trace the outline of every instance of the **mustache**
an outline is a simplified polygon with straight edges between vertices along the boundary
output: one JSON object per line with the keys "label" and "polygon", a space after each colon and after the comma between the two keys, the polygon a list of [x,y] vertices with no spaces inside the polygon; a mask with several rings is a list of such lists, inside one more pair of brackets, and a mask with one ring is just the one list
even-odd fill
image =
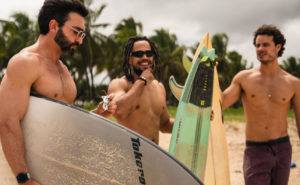
{"label": "mustache", "polygon": [[256,54],[260,55],[264,55],[267,54],[267,53],[263,51],[264,52],[259,52]]}
{"label": "mustache", "polygon": [[79,43],[77,42],[73,42],[75,43],[72,43],[68,46],[70,47],[75,46],[79,46]]}
{"label": "mustache", "polygon": [[151,64],[153,63],[149,60],[145,59],[137,62],[139,65],[143,63],[144,62],[149,62],[147,63]]}

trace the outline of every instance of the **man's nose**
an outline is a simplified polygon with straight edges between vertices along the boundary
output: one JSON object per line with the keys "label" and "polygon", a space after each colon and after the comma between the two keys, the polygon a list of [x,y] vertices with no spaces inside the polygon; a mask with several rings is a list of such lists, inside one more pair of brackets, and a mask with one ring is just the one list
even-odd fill
{"label": "man's nose", "polygon": [[81,37],[77,37],[75,41],[75,42],[79,43],[80,46],[83,42],[83,38]]}

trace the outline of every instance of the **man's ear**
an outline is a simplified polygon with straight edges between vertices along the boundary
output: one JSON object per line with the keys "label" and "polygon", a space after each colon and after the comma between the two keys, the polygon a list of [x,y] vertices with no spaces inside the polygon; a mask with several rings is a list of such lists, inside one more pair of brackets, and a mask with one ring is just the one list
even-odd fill
{"label": "man's ear", "polygon": [[282,47],[282,44],[278,44],[274,47],[276,47],[277,55],[278,53]]}
{"label": "man's ear", "polygon": [[49,23],[49,32],[55,32],[56,33],[59,27],[59,26],[58,22],[54,19],[52,19]]}

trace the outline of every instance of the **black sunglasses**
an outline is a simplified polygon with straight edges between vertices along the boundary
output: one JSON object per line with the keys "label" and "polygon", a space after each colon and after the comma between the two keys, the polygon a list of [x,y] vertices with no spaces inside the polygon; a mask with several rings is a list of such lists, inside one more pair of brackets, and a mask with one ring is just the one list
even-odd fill
{"label": "black sunglasses", "polygon": [[144,51],[138,50],[140,51],[131,52],[131,56],[137,57],[140,58],[144,56],[145,53],[147,57],[152,57],[154,54],[152,50],[148,50]]}

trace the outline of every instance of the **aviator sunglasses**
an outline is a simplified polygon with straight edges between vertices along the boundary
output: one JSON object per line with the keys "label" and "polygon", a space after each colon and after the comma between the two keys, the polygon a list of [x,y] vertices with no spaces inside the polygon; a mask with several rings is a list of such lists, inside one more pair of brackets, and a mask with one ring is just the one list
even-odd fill
{"label": "aviator sunglasses", "polygon": [[87,35],[83,32],[85,31],[79,30],[67,24],[63,24],[65,25],[74,31],[75,34],[77,34],[77,37],[82,39],[82,41],[85,37]]}
{"label": "aviator sunglasses", "polygon": [[144,56],[145,53],[147,57],[152,57],[154,54],[152,50],[148,50],[144,51],[138,50],[140,51],[131,52],[131,56],[137,57],[140,58]]}

